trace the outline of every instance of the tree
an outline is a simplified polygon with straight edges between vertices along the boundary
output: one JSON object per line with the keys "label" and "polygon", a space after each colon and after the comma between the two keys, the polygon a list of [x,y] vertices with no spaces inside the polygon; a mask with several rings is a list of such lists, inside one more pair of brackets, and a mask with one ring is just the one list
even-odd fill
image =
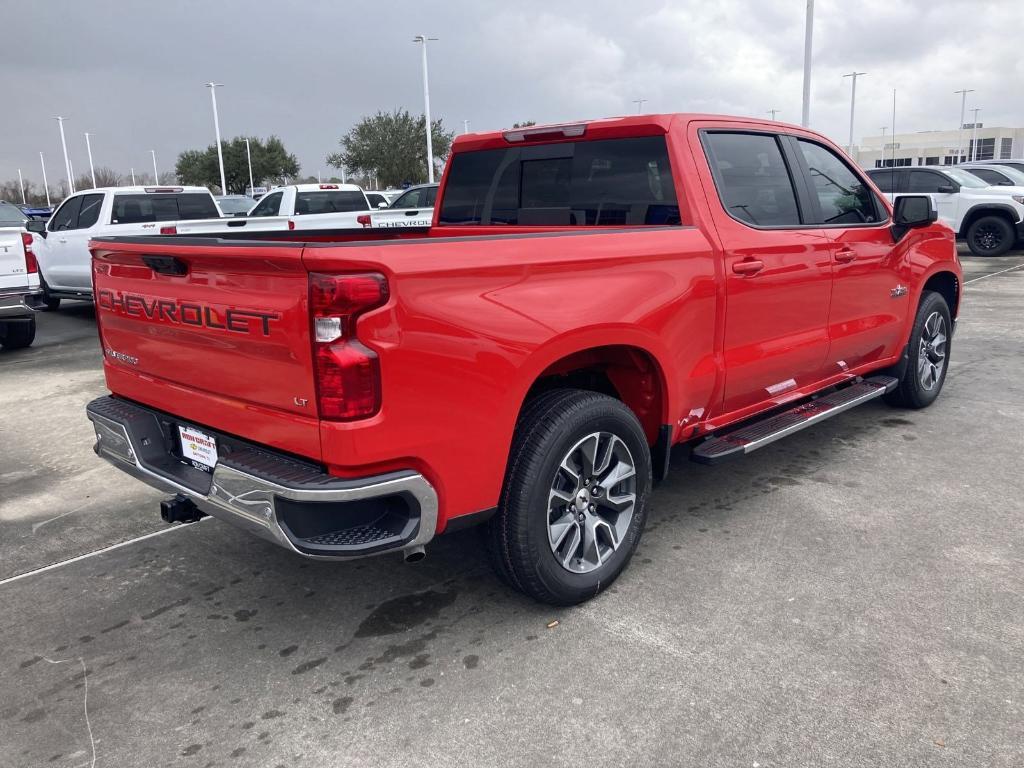
{"label": "tree", "polygon": [[[95,168],[96,187],[115,187],[120,185],[125,178],[120,174],[107,167]],[[75,187],[77,191],[80,191],[93,188],[92,177],[90,173],[86,172],[75,178]]]}
{"label": "tree", "polygon": [[[287,152],[281,140],[274,135],[264,141],[256,137],[249,137],[252,162],[253,178],[257,187],[266,181],[282,183],[287,179],[298,175],[300,167],[295,156]],[[220,188],[220,176],[216,145],[210,145],[204,150],[188,150],[180,153],[175,166],[175,172],[180,183],[190,185],[202,185]],[[228,141],[222,141],[222,148],[227,189],[225,194],[243,194],[249,185],[249,172],[246,152],[245,137],[236,137]]]}
{"label": "tree", "polygon": [[[365,117],[344,136],[340,140],[342,151],[327,156],[329,165],[359,174],[375,174],[380,185],[392,187],[410,183],[421,183],[427,181],[427,165],[425,139],[425,120],[424,116],[414,117],[406,110],[396,110],[392,113],[378,112],[373,116]],[[431,132],[435,166],[441,167],[450,149],[455,132],[445,130],[441,120],[432,121]]]}

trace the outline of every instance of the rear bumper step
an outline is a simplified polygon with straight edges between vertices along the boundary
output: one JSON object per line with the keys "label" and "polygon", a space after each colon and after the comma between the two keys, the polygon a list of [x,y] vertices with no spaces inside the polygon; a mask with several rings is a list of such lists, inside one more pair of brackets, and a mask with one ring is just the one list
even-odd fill
{"label": "rear bumper step", "polygon": [[894,390],[898,384],[898,379],[882,375],[863,380],[765,419],[753,422],[725,434],[709,438],[695,448],[691,456],[693,461],[706,464],[714,464],[749,453],[787,436]]}
{"label": "rear bumper step", "polygon": [[216,438],[220,457],[211,474],[191,466],[181,458],[177,438],[177,426],[191,423],[116,397],[103,397],[88,403],[87,414],[96,431],[95,453],[132,476],[164,492],[183,496],[205,513],[224,520],[297,553],[316,559],[345,559],[421,547],[433,538],[437,523],[437,497],[434,488],[422,475],[410,470],[363,478],[343,479],[326,474],[317,465],[204,428]]}

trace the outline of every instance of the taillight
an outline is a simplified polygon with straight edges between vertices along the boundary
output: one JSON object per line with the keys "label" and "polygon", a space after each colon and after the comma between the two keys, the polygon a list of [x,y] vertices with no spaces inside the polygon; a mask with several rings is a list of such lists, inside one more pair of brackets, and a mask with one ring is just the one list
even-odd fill
{"label": "taillight", "polygon": [[26,270],[28,274],[38,273],[38,263],[33,251],[33,237],[31,233],[22,231],[21,235],[26,264]]}
{"label": "taillight", "polygon": [[376,273],[337,275],[311,273],[309,277],[314,354],[317,378],[318,408],[320,418],[327,420],[351,420],[370,417],[380,409],[381,401],[380,369],[378,356],[356,339],[355,326],[358,315],[387,303],[389,294],[386,277]]}
{"label": "taillight", "polygon": [[361,225],[366,228],[371,226],[371,219],[370,215],[366,214],[362,214],[357,216],[357,223]]}

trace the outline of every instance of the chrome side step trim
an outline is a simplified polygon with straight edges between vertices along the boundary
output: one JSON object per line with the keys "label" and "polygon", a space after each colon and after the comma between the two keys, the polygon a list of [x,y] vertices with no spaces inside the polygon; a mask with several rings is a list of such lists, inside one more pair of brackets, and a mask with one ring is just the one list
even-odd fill
{"label": "chrome side step trim", "polygon": [[770,417],[746,425],[723,435],[710,437],[695,448],[690,458],[698,463],[713,464],[747,454],[783,438],[883,395],[895,389],[899,380],[889,376],[876,376],[858,382]]}

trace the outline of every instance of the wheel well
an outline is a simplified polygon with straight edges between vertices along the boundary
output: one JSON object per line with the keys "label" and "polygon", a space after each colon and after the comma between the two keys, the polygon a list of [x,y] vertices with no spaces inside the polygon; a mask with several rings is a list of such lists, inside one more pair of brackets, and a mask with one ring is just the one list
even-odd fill
{"label": "wheel well", "polygon": [[961,235],[966,236],[971,225],[980,218],[987,216],[994,216],[1005,219],[1011,226],[1014,224],[1014,219],[1008,210],[1000,208],[977,208],[969,211],[961,225]]}
{"label": "wheel well", "polygon": [[646,351],[637,347],[622,345],[613,345],[587,349],[573,353],[548,366],[537,378],[527,394],[527,401],[542,392],[557,388],[575,388],[599,392],[619,399],[634,412],[643,427],[649,443],[653,445],[657,441],[665,407],[664,382],[662,372],[655,359]]}
{"label": "wheel well", "polygon": [[948,272],[940,272],[931,276],[926,282],[923,290],[936,292],[943,296],[950,310],[950,314],[955,318],[957,315],[960,287],[959,281],[954,273]]}

